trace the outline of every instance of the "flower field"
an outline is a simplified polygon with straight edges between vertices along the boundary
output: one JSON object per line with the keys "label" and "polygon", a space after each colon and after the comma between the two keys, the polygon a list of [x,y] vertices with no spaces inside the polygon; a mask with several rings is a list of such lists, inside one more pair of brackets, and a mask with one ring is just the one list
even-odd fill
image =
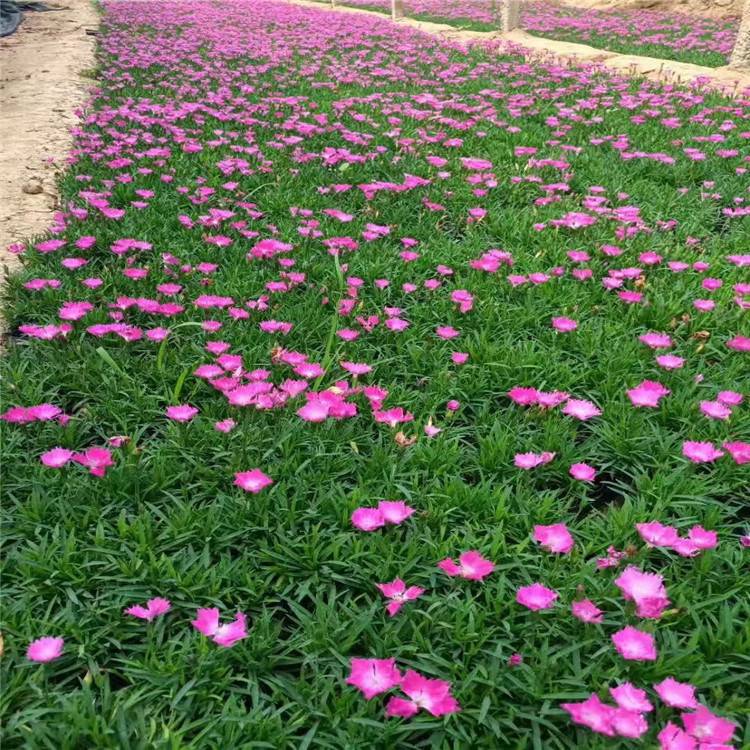
{"label": "flower field", "polygon": [[[711,19],[678,13],[649,10],[596,10],[540,1],[524,2],[522,7],[521,28],[536,36],[585,44],[617,52],[675,60],[713,67],[726,65],[736,38],[740,18]],[[497,11],[503,0],[404,0],[404,13],[414,18],[459,25],[467,28],[485,31],[497,30]],[[344,0],[340,4],[386,12],[390,11],[390,0]]]}
{"label": "flower field", "polygon": [[711,67],[726,65],[733,48],[739,26],[739,18],[713,19],[663,11],[610,10],[580,9],[540,2],[528,4],[522,19],[522,27],[534,35],[581,43],[618,52],[677,60]]}
{"label": "flower field", "polygon": [[750,323],[750,99],[620,77],[601,70],[528,61],[497,48],[462,48],[381,19],[265,0],[213,2],[104,3],[96,88],[81,118],[62,189],[63,207],[48,235],[17,245],[24,267],[4,291],[10,337],[2,360],[3,576],[2,737],[5,748],[646,748],[712,750],[750,745],[750,581]]}

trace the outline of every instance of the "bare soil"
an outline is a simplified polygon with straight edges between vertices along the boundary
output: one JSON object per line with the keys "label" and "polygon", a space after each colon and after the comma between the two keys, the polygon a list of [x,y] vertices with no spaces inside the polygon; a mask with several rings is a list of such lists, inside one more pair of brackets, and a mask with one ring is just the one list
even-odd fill
{"label": "bare soil", "polygon": [[6,250],[8,245],[42,233],[51,225],[54,212],[58,207],[57,178],[64,167],[72,142],[70,130],[77,120],[74,112],[83,105],[93,81],[95,37],[85,33],[98,27],[98,15],[90,0],[47,0],[48,5],[65,9],[52,12],[27,12],[16,33],[0,40],[0,273],[2,277],[17,264],[17,258]]}

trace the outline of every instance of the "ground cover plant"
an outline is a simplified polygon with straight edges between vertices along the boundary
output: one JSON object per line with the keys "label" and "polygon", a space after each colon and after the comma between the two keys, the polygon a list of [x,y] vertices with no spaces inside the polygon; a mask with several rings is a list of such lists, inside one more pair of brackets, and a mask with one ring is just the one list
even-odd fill
{"label": "ground cover plant", "polygon": [[534,35],[581,43],[622,53],[669,59],[713,67],[726,65],[731,54],[739,26],[739,17],[731,17],[720,19],[706,18],[680,13],[650,10],[603,10],[578,8],[538,2],[527,5],[522,18],[522,27]]}
{"label": "ground cover plant", "polygon": [[6,307],[12,337],[2,363],[4,586],[2,728],[4,747],[391,747],[512,748],[740,748],[750,743],[748,549],[750,222],[748,187],[749,100],[526,60],[498,50],[463,49],[376,18],[263,2],[104,4],[98,89],[84,112],[62,191],[64,207],[49,235],[22,245],[24,270],[8,284]]}
{"label": "ground cover plant", "polygon": [[[739,18],[712,19],[677,13],[639,9],[601,10],[544,2],[527,2],[522,5],[521,28],[537,36],[585,44],[617,52],[675,60],[713,67],[726,65],[733,48],[739,26]],[[502,1],[482,0],[404,0],[404,13],[418,19],[459,25],[470,30],[489,31],[497,29],[497,13]],[[386,12],[390,11],[390,0],[345,0],[342,4]]]}

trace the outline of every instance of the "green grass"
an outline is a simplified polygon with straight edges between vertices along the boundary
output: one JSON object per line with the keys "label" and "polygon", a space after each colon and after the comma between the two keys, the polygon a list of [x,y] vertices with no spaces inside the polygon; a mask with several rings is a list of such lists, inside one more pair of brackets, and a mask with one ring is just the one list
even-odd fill
{"label": "green grass", "polygon": [[[58,265],[63,252],[24,256],[24,269],[8,282],[5,312],[13,335],[2,361],[2,410],[52,401],[73,416],[68,426],[2,424],[3,632],[1,704],[4,748],[625,748],[633,745],[573,727],[559,705],[626,680],[646,688],[670,675],[697,685],[703,702],[738,724],[738,747],[750,744],[750,587],[740,534],[748,532],[747,469],[726,458],[710,466],[691,466],[680,455],[682,440],[748,440],[750,412],[746,401],[726,424],[709,421],[698,412],[699,401],[730,387],[749,396],[748,358],[723,342],[736,332],[748,334],[747,314],[733,302],[742,269],[724,263],[750,246],[748,218],[729,219],[721,213],[747,190],[739,158],[718,158],[711,145],[693,139],[724,131],[722,148],[743,150],[748,122],[741,104],[710,93],[666,92],[655,84],[465,53],[367,17],[327,16],[271,4],[108,6],[100,49],[101,86],[83,128],[79,158],[60,183],[63,204],[83,205],[79,190],[106,190],[105,181],[125,172],[133,181],[112,186],[111,204],[129,209],[121,221],[104,220],[94,209],[82,220],[69,220],[64,236],[72,253],[90,258],[89,266],[72,274]],[[224,339],[243,357],[245,369],[270,368],[275,383],[292,376],[290,369],[270,364],[275,344],[307,354],[330,369],[321,387],[344,377],[340,359],[370,363],[376,369],[363,380],[390,390],[387,406],[402,406],[416,416],[402,427],[417,442],[403,448],[373,419],[363,398],[354,420],[303,423],[295,414],[301,400],[280,410],[233,409],[215,389],[192,375],[210,339]],[[230,295],[240,302],[263,294],[280,269],[244,257],[255,240],[244,240],[234,229],[184,230],[177,217],[194,219],[239,198],[257,203],[264,217],[247,221],[266,238],[271,224],[294,247],[306,283],[272,300],[269,312],[233,323],[225,313],[192,308],[192,300],[204,293]],[[447,719],[421,714],[411,721],[385,720],[382,695],[368,702],[344,682],[351,657],[396,657],[400,666],[451,681],[462,712]],[[173,330],[164,344],[89,336],[86,326],[107,321],[107,305],[119,296],[156,297],[155,286],[168,280],[160,254],[171,253],[190,264],[219,262],[212,285],[203,287],[197,274],[179,277],[186,311],[172,320],[125,313],[138,326],[163,325]],[[638,254],[659,251],[667,259],[707,260],[725,285],[703,317],[690,307],[700,290],[700,275],[648,270],[645,305],[625,306],[599,282],[609,269],[638,265]],[[631,563],[663,574],[673,606],[660,622],[638,620],[612,583],[612,571],[596,571],[592,563],[609,545],[631,550]],[[578,233],[533,226],[579,209],[591,186],[603,185],[614,205],[638,205],[652,232],[617,241],[608,219]],[[320,115],[373,138],[364,146],[343,138],[340,127],[307,136],[299,148],[319,154],[326,146],[362,153],[387,150],[364,163],[329,165],[294,160],[294,147],[271,148],[283,131],[279,123]],[[581,284],[568,276],[541,286],[510,287],[503,270],[495,276],[471,270],[467,264],[491,248],[500,246],[515,255],[514,274],[570,267],[565,252],[588,249],[595,279]],[[353,274],[364,279],[357,314],[381,314],[385,304],[403,308],[411,327],[403,335],[378,328],[349,345],[329,335],[354,321],[335,318],[332,308],[346,293],[341,278]],[[718,531],[721,545],[691,560],[643,547],[633,525],[654,518],[684,530],[697,523]],[[603,417],[584,423],[513,406],[505,394],[515,384],[570,391],[604,410]],[[391,235],[340,259],[350,265],[344,275],[319,241],[299,235],[290,206],[313,210],[325,236],[359,235],[368,222],[392,226]],[[101,480],[79,466],[53,470],[41,466],[39,456],[58,444],[76,450],[127,434],[131,443],[113,451],[115,464]],[[188,625],[199,606],[249,614],[249,638],[228,650],[218,648]],[[97,306],[66,340],[37,341],[15,335],[20,324],[53,322],[65,299],[90,299]],[[570,190],[558,204],[533,205],[541,193],[532,183],[513,184],[512,176],[538,174],[544,184],[562,181],[561,172],[513,157],[513,147],[539,147],[539,156],[571,161]],[[350,513],[381,499],[405,499],[418,514],[399,527],[363,534],[350,526]],[[656,632],[660,659],[652,664],[625,662],[613,651],[609,635],[628,623]],[[210,103],[179,123],[205,150],[187,154],[174,142],[175,131],[148,119],[151,106],[182,101]],[[475,548],[498,565],[483,584],[446,578],[435,564]],[[429,176],[433,185],[404,193],[380,193],[368,202],[359,190],[321,195],[318,186]],[[636,337],[647,330],[669,331],[688,363],[683,370],[664,373]],[[125,135],[166,138],[173,154],[161,165],[134,155],[151,144],[139,139],[121,146],[133,165],[112,169],[100,155]],[[545,554],[531,539],[532,526],[566,521],[577,541],[571,556]],[[260,143],[273,168],[228,178],[216,162],[240,154],[230,146]],[[135,264],[151,268],[147,281],[129,281],[108,246],[121,236],[151,243]],[[375,583],[399,577],[429,590],[389,619]],[[499,186],[478,199],[466,182],[458,157],[492,159]],[[532,614],[514,602],[516,588],[538,580],[561,593],[555,610]],[[658,410],[633,409],[624,391],[646,378],[661,380],[673,391]],[[624,159],[611,147],[590,145],[590,139],[629,133],[633,150],[670,153],[675,165]],[[33,665],[23,658],[29,640],[50,634],[67,640],[62,659],[48,665]],[[171,598],[173,610],[151,625],[122,616],[123,608],[154,596]],[[569,616],[569,605],[583,591],[608,613],[605,625],[586,626]],[[276,483],[256,497],[231,486],[234,472],[261,467]],[[402,294],[401,284],[435,277],[435,265],[451,265],[455,272],[440,291]],[[526,473],[513,468],[513,454],[529,450],[557,452],[554,464]],[[203,179],[217,191],[208,203],[196,206],[175,189]],[[600,479],[593,487],[571,480],[567,468],[577,460],[594,464]],[[186,426],[163,416],[169,404],[191,403],[202,411]],[[257,322],[268,317],[295,323],[285,338],[260,333]],[[449,299],[448,289],[470,289],[476,308],[463,317]],[[451,105],[425,119],[425,92],[473,109],[471,115]],[[576,334],[558,335],[549,327],[552,315],[569,315],[581,323]],[[400,236],[416,237],[421,258],[413,264],[399,260]],[[434,153],[449,159],[450,178],[440,182],[424,157]],[[61,289],[29,292],[22,283],[37,277],[63,279]],[[431,132],[465,139],[459,150],[423,141]],[[235,242],[223,251],[205,243],[201,235],[223,233]],[[354,222],[342,225],[320,212],[334,206],[355,215]],[[212,337],[195,324],[203,319],[221,319],[226,327]],[[212,422],[231,416],[239,423],[229,436],[214,431]],[[677,715],[661,704],[651,718],[655,730]],[[454,343],[435,338],[438,324],[462,329]],[[155,191],[148,208],[129,206],[139,188]],[[483,222],[466,224],[467,209],[482,204],[489,211]],[[622,257],[608,260],[597,251],[604,242],[623,246]],[[172,184],[137,171],[139,165],[175,174]],[[681,147],[691,145],[710,153],[705,162],[685,158]],[[457,369],[449,360],[454,349],[470,353],[469,364]],[[73,240],[95,234],[91,251],[73,252]],[[428,440],[421,429],[430,417],[444,430]],[[102,277],[98,291],[80,285],[86,275]],[[225,86],[228,119],[215,116]],[[524,665],[510,670],[507,657],[521,651]],[[676,131],[659,124],[665,116],[681,117]],[[447,207],[438,213],[425,209],[423,196]],[[704,181],[721,199],[701,200]],[[241,184],[234,196],[220,186],[235,178]],[[319,85],[346,70],[335,90]],[[216,130],[237,133],[211,146]],[[462,409],[450,416],[444,406],[455,398]],[[659,231],[658,221],[678,222],[673,231]],[[373,287],[379,277],[392,282],[385,292]],[[563,152],[551,139],[581,148]]]}

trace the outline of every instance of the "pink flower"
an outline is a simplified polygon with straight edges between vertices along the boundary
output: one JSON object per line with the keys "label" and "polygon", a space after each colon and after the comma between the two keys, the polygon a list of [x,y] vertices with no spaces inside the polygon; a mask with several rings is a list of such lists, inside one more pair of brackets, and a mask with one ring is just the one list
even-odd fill
{"label": "pink flower", "polygon": [[42,454],[40,459],[43,465],[52,468],[60,468],[67,464],[73,457],[74,453],[71,451],[60,447],[56,447]]}
{"label": "pink flower", "polygon": [[64,639],[60,637],[45,636],[35,640],[29,644],[26,652],[26,656],[28,660],[41,663],[49,662],[59,658],[62,654],[64,646]]}
{"label": "pink flower", "polygon": [[641,293],[628,290],[618,291],[617,295],[620,299],[628,304],[637,304],[643,301],[643,294]]}
{"label": "pink flower", "polygon": [[741,465],[748,463],[750,463],[750,443],[736,441],[734,442],[725,442],[723,446],[730,455],[736,464]]}
{"label": "pink flower", "polygon": [[108,467],[114,465],[111,452],[107,448],[97,447],[91,447],[83,453],[75,453],[72,460],[82,465],[87,467],[92,475],[100,477],[104,476]]}
{"label": "pink flower", "polygon": [[604,614],[590,599],[585,599],[580,601],[576,601],[571,604],[571,610],[574,617],[585,623],[603,623]]}
{"label": "pink flower", "polygon": [[699,404],[700,411],[706,416],[712,419],[727,421],[732,413],[731,408],[719,401],[702,400]]}
{"label": "pink flower", "polygon": [[584,421],[602,414],[601,410],[594,404],[589,401],[581,399],[569,399],[563,408],[562,412],[567,415],[578,419]]}
{"label": "pink flower", "polygon": [[734,351],[743,352],[750,352],[750,337],[738,335],[726,342],[726,346]]}
{"label": "pink flower", "polygon": [[618,566],[622,558],[626,556],[627,553],[616,550],[614,546],[610,545],[607,549],[607,556],[605,557],[596,559],[596,566],[598,570],[606,569]]}
{"label": "pink flower", "polygon": [[682,454],[691,461],[695,463],[709,463],[714,461],[723,456],[724,452],[714,447],[712,443],[706,442],[685,441],[682,446]]}
{"label": "pink flower", "polygon": [[395,658],[383,659],[370,659],[352,658],[350,662],[351,672],[345,683],[352,685],[360,690],[368,700],[379,694],[384,692],[397,685],[401,682],[401,675],[395,664]]}
{"label": "pink flower", "polygon": [[458,565],[451,559],[447,558],[438,563],[438,567],[450,576],[459,576],[469,580],[482,580],[493,572],[495,568],[495,564],[482,557],[478,551],[471,550],[460,554]]}
{"label": "pink flower", "polygon": [[538,391],[538,403],[541,408],[546,409],[551,409],[565,402],[569,398],[569,394],[567,392],[557,391],[550,392]]}
{"label": "pink flower", "polygon": [[431,438],[435,437],[442,432],[442,429],[430,423],[429,423],[424,426],[424,431],[427,437]]}
{"label": "pink flower", "polygon": [[400,688],[411,700],[395,697],[391,698],[386,707],[386,716],[390,717],[397,716],[409,718],[414,715],[422,708],[432,715],[437,717],[461,711],[457,700],[451,695],[451,686],[449,682],[437,679],[428,679],[410,669],[401,681]]}
{"label": "pink flower", "polygon": [[593,467],[585,463],[578,463],[571,465],[569,472],[573,478],[580,481],[591,482],[595,481],[596,471]]}
{"label": "pink flower", "polygon": [[658,407],[660,399],[670,394],[670,390],[657,381],[644,380],[639,385],[632,389],[627,390],[627,394],[632,403],[636,407],[649,407],[654,408]]}
{"label": "pink flower", "polygon": [[146,331],[146,336],[149,340],[157,342],[162,341],[169,335],[170,330],[162,327],[157,327]]}
{"label": "pink flower", "polygon": [[668,348],[672,347],[672,341],[669,335],[662,333],[649,332],[638,337],[640,341],[653,349]]}
{"label": "pink flower", "polygon": [[550,223],[554,226],[566,227],[573,229],[585,228],[586,227],[594,224],[598,221],[596,217],[583,212],[568,212],[560,219],[552,220]]}
{"label": "pink flower", "polygon": [[459,289],[453,291],[451,294],[451,300],[455,303],[459,305],[459,311],[462,313],[466,313],[472,310],[474,298],[467,290]]}
{"label": "pink flower", "polygon": [[612,725],[615,709],[601,702],[594,692],[587,700],[577,703],[561,703],[561,708],[568,712],[573,722],[586,727],[597,733],[609,736],[614,736],[615,732]]}
{"label": "pink flower", "polygon": [[363,531],[372,531],[385,525],[385,519],[381,511],[376,508],[363,508],[358,508],[352,513],[351,520],[352,524],[357,528]]}
{"label": "pink flower", "polygon": [[395,332],[399,332],[405,330],[410,326],[409,322],[403,319],[396,317],[390,317],[385,322],[385,326],[390,330]]}
{"label": "pink flower", "polygon": [[351,520],[353,525],[357,528],[364,531],[371,531],[381,527],[387,523],[397,525],[413,515],[415,509],[408,506],[402,501],[380,501],[377,508],[368,508],[364,507],[356,509],[352,514]]}
{"label": "pink flower", "polygon": [[692,684],[678,682],[671,677],[668,677],[660,683],[653,685],[654,689],[664,703],[668,706],[675,708],[697,708],[698,704],[695,694],[695,688]]}
{"label": "pink flower", "polygon": [[670,603],[663,582],[663,577],[658,574],[646,573],[631,565],[626,568],[614,582],[621,591],[625,599],[635,602],[637,608],[636,612],[639,617],[658,619]]}
{"label": "pink flower", "polygon": [[702,749],[711,750],[712,744],[717,745],[731,741],[735,730],[735,724],[714,714],[703,705],[699,705],[696,711],[692,713],[682,713],[681,717],[686,730],[693,737],[699,740]]}
{"label": "pink flower", "polygon": [[655,661],[657,658],[657,652],[654,640],[652,635],[648,633],[629,626],[627,626],[611,636],[613,642],[618,653],[626,660],[645,661]]}
{"label": "pink flower", "polygon": [[461,157],[461,162],[465,169],[472,170],[485,171],[494,169],[493,168],[492,162],[481,158]]}
{"label": "pink flower", "polygon": [[34,406],[28,408],[28,414],[29,418],[40,421],[49,421],[53,419],[60,419],[63,413],[59,407],[46,403],[45,403]]}
{"label": "pink flower", "polygon": [[183,405],[171,406],[167,408],[166,415],[168,418],[178,422],[187,422],[194,418],[198,414],[199,410],[195,407],[184,404]]}
{"label": "pink flower", "polygon": [[377,508],[382,515],[386,523],[395,524],[399,524],[415,513],[415,509],[408,506],[402,501],[380,501]]}
{"label": "pink flower", "polygon": [[508,391],[508,397],[516,403],[524,406],[537,404],[539,395],[537,389],[532,387],[527,387],[517,386]]}
{"label": "pink flower", "polygon": [[235,420],[230,418],[225,420],[214,422],[214,428],[218,431],[225,433],[229,433],[235,428],[236,424]]}
{"label": "pink flower", "polygon": [[658,735],[659,745],[660,750],[696,750],[698,746],[697,741],[670,721],[661,731]]}
{"label": "pink flower", "polygon": [[546,587],[539,583],[519,588],[516,594],[516,602],[524,606],[533,611],[551,608],[560,594]]}
{"label": "pink flower", "polygon": [[683,368],[686,359],[673,355],[666,354],[664,355],[657,355],[656,360],[657,364],[664,369],[669,370],[673,370]]}
{"label": "pink flower", "polygon": [[714,549],[718,544],[718,536],[716,532],[705,530],[701,525],[696,525],[691,528],[688,533],[688,540],[697,550]]}
{"label": "pink flower", "polygon": [[157,617],[167,613],[171,608],[171,604],[169,600],[157,597],[148,600],[146,607],[139,605],[132,606],[124,610],[124,613],[143,620],[151,621]]}
{"label": "pink flower", "polygon": [[628,711],[618,707],[614,712],[612,719],[612,726],[615,732],[619,736],[629,738],[640,738],[648,729],[648,725],[645,719],[640,713]]}
{"label": "pink flower", "polygon": [[362,375],[372,372],[372,367],[363,363],[353,363],[355,362],[341,361],[341,367],[356,377]]}
{"label": "pink flower", "polygon": [[552,317],[552,325],[555,330],[562,333],[577,330],[578,324],[575,320],[565,317]]}
{"label": "pink flower", "polygon": [[436,328],[436,333],[440,338],[447,339],[452,339],[457,337],[461,334],[458,330],[450,326],[440,326]]}
{"label": "pink flower", "polygon": [[241,612],[237,613],[234,621],[221,625],[219,623],[219,608],[198,608],[195,621],[190,621],[194,628],[212,640],[218,645],[227,648],[234,646],[237,642],[247,637],[246,622],[246,615]]}
{"label": "pink flower", "polygon": [[670,548],[680,539],[677,530],[672,527],[663,525],[656,521],[646,523],[638,523],[635,525],[638,532],[642,539],[651,547],[663,547]]}
{"label": "pink flower", "polygon": [[726,390],[718,393],[717,396],[717,401],[727,406],[736,406],[741,404],[743,400],[743,395],[733,391]]}
{"label": "pink flower", "polygon": [[380,590],[389,600],[386,606],[387,611],[392,618],[403,606],[406,602],[415,600],[421,596],[425,591],[425,589],[415,586],[407,588],[403,580],[397,578],[393,581],[389,583],[378,583],[376,585]]}
{"label": "pink flower", "polygon": [[59,309],[58,314],[61,320],[72,321],[77,321],[93,310],[94,308],[91,303],[84,301],[70,301],[64,303],[64,305]]}
{"label": "pink flower", "polygon": [[627,681],[609,690],[612,697],[620,708],[630,712],[639,713],[650,712],[653,710],[653,706],[647,698],[645,691],[634,686]]}
{"label": "pink flower", "polygon": [[317,363],[304,362],[294,367],[294,372],[298,375],[304,378],[314,378],[323,376],[325,374],[325,370]]}
{"label": "pink flower", "polygon": [[17,406],[10,408],[0,416],[2,420],[12,424],[26,424],[34,420],[30,413],[30,410],[24,407]]}
{"label": "pink flower", "polygon": [[544,452],[540,454],[530,453],[516,454],[514,458],[514,465],[518,468],[528,470],[550,462],[555,458],[555,452]]}
{"label": "pink flower", "polygon": [[566,554],[570,552],[574,545],[574,540],[567,527],[564,523],[549,525],[538,525],[534,526],[533,538],[545,549],[550,552],[560,554]]}
{"label": "pink flower", "polygon": [[309,394],[307,403],[297,410],[296,414],[305,421],[316,423],[324,422],[328,417],[331,407],[331,402]]}
{"label": "pink flower", "polygon": [[258,468],[247,471],[235,473],[235,478],[234,485],[239,487],[246,491],[254,494],[258,493],[268,486],[273,484],[273,480]]}
{"label": "pink flower", "polygon": [[374,417],[376,422],[388,424],[392,428],[401,423],[410,422],[414,419],[413,415],[400,407],[396,407],[385,411],[374,411]]}

